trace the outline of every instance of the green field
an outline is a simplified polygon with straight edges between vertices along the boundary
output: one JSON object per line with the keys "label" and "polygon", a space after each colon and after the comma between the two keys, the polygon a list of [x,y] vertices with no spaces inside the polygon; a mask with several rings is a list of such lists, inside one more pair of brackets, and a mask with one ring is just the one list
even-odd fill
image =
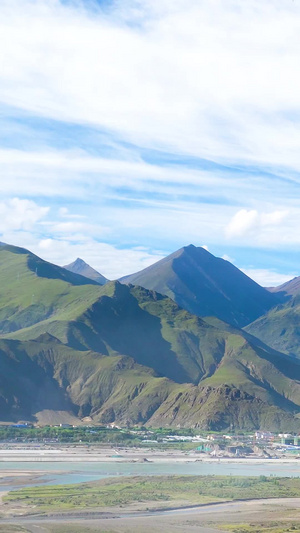
{"label": "green field", "polygon": [[260,476],[255,477],[213,476],[154,476],[150,477],[113,478],[75,485],[48,486],[23,488],[9,493],[3,500],[8,503],[20,504],[32,507],[33,506],[40,511],[54,511],[81,509],[91,509],[109,507],[121,507],[139,503],[151,503],[151,508],[160,507],[166,507],[202,504],[216,502],[250,499],[300,497],[300,478],[280,478]]}

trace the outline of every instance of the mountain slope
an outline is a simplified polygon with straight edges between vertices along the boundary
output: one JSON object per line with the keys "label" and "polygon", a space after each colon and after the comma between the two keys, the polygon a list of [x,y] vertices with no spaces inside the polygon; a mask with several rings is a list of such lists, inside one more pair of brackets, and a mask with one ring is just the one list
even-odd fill
{"label": "mountain slope", "polygon": [[[75,273],[67,272],[64,268],[45,261],[26,249],[6,244],[3,243],[0,247],[0,263],[8,275],[10,281],[13,277],[13,273],[18,280],[19,276],[24,273],[23,267],[26,266],[27,270],[34,274],[38,278],[44,278],[64,281],[73,285],[78,285],[95,284],[95,282]],[[11,267],[14,268],[14,273],[8,271]],[[18,269],[18,265],[20,265],[19,271]]]}
{"label": "mountain slope", "polygon": [[247,326],[244,330],[257,337],[270,346],[277,350],[300,358],[300,295],[297,295],[286,303],[275,307],[257,320]]}
{"label": "mountain slope", "polygon": [[[246,374],[240,373],[245,378],[237,377],[243,386],[235,386],[236,375],[226,375],[226,384],[205,380],[198,385],[188,384],[177,384],[169,379],[158,375],[151,369],[137,364],[133,358],[116,354],[106,356],[90,351],[78,351],[64,345],[49,335],[44,335],[33,341],[0,340],[0,420],[41,419],[45,411],[54,413],[51,420],[55,421],[55,411],[81,418],[89,415],[97,423],[140,424],[155,426],[195,427],[218,430],[230,427],[252,429],[261,427],[272,430],[298,431],[300,427],[300,420],[293,416],[299,412],[299,407],[291,400],[285,400],[286,405],[280,406],[273,389],[270,393],[270,399],[266,398],[266,389],[256,381],[247,383]],[[289,371],[299,378],[300,366],[293,363]],[[292,392],[294,400],[299,396],[299,384]],[[252,364],[252,372],[260,367],[257,361]],[[287,390],[292,383],[291,379],[282,374],[287,381]],[[226,360],[221,364],[226,373]],[[250,362],[244,354],[243,363]],[[233,356],[228,351],[225,359]],[[282,375],[278,372],[278,379]]]}
{"label": "mountain slope", "polygon": [[101,286],[41,260],[26,250],[13,247],[0,247],[0,336],[0,419],[39,418],[46,412],[63,412],[79,418],[90,415],[94,421],[104,423],[192,426],[214,429],[224,429],[232,425],[238,428],[249,429],[257,428],[291,430],[300,428],[300,365],[298,361],[277,353],[241,332],[216,320],[217,327],[181,308],[166,296],[141,287],[111,282]]}
{"label": "mountain slope", "polygon": [[190,312],[199,316],[215,316],[224,321],[239,327],[242,327],[256,319],[278,303],[277,297],[261,287],[230,263],[222,259],[215,257],[204,249],[191,245],[181,249],[151,266],[137,273],[120,279],[121,283],[130,283],[154,290],[170,297],[182,307]]}
{"label": "mountain slope", "polygon": [[78,257],[75,261],[63,267],[64,268],[69,271],[83,276],[97,282],[98,284],[103,285],[109,281],[105,277],[86,263],[86,262],[79,258]]}
{"label": "mountain slope", "polygon": [[268,288],[268,291],[281,297],[283,301],[289,299],[289,297],[294,297],[300,294],[300,276],[298,276],[287,282],[281,285],[276,287],[272,287]]}
{"label": "mountain slope", "polygon": [[198,317],[191,315],[168,298],[157,293],[138,287],[122,285],[118,282],[111,282],[101,288],[101,293],[91,302],[87,301],[87,309],[70,305],[67,315],[64,308],[41,321],[9,334],[9,337],[21,340],[35,339],[46,331],[50,334],[56,336],[60,341],[77,350],[93,350],[104,355],[113,355],[120,354],[132,357],[138,363],[152,368],[157,372],[179,383],[189,382],[198,383],[202,377],[210,374],[216,367],[223,356],[224,348],[224,333],[209,325]]}
{"label": "mountain slope", "polygon": [[78,310],[86,308],[87,303],[95,301],[102,288],[96,282],[74,273],[69,272],[63,268],[44,261],[28,251],[21,248],[6,245],[0,247],[0,334],[12,332],[32,325],[57,314],[70,313],[73,305]]}
{"label": "mountain slope", "polygon": [[132,423],[143,422],[164,400],[176,385],[163,378],[156,378],[152,370],[142,368],[129,358],[120,356],[108,357],[89,351],[79,352],[61,344],[58,340],[45,335],[33,341],[22,342],[9,340],[0,341],[0,420],[17,420],[21,418],[31,420],[43,418],[44,411],[53,413],[52,417],[55,421],[55,411],[77,417],[93,416],[94,420],[104,423],[113,422],[117,416],[119,421],[123,415],[124,424],[128,419]]}

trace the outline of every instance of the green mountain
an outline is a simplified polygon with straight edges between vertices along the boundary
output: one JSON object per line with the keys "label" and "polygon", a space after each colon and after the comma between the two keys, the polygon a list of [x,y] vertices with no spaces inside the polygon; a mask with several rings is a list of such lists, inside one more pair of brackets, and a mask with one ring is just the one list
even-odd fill
{"label": "green mountain", "polygon": [[44,261],[35,255],[22,248],[5,245],[0,247],[0,333],[10,333],[43,321],[48,317],[59,315],[63,312],[68,313],[72,306],[84,309],[87,303],[94,300],[101,288],[97,283],[82,276],[69,272],[65,269]]}
{"label": "green mountain", "polygon": [[246,331],[262,340],[264,342],[275,349],[300,359],[300,293],[285,303],[277,306],[245,328]]}
{"label": "green mountain", "polygon": [[298,276],[287,282],[281,285],[276,287],[272,287],[268,288],[269,292],[270,292],[277,295],[277,296],[281,297],[282,301],[289,299],[289,297],[293,297],[299,294],[300,294],[300,276]]}
{"label": "green mountain", "polygon": [[215,316],[222,320],[235,326],[242,327],[256,319],[278,303],[277,297],[253,281],[228,261],[215,257],[203,248],[191,245],[183,248],[138,273],[123,277],[120,281],[124,283],[130,283],[154,290],[170,297],[182,307],[190,312],[199,316]]}
{"label": "green mountain", "polygon": [[105,277],[86,263],[86,262],[79,258],[78,257],[75,261],[69,264],[64,266],[64,268],[71,272],[82,275],[83,276],[97,282],[98,284],[103,285],[109,281]]}
{"label": "green mountain", "polygon": [[100,423],[139,424],[225,429],[230,426],[246,429],[261,428],[293,431],[300,429],[300,362],[272,350],[248,334],[213,319],[208,322],[179,307],[174,301],[154,291],[137,286],[111,282],[103,286],[40,259],[26,250],[4,245],[0,250],[0,419],[5,420],[32,419],[40,422],[79,419],[87,416]]}

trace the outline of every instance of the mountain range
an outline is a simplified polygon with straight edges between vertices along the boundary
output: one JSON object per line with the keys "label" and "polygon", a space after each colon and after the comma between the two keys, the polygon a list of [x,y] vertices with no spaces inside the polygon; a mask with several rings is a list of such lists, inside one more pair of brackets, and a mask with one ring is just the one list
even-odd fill
{"label": "mountain range", "polygon": [[[31,420],[39,423],[88,420],[97,423],[117,423],[123,425],[145,424],[151,426],[195,427],[218,430],[229,428],[298,431],[300,427],[300,354],[295,347],[297,317],[300,313],[299,297],[272,292],[259,286],[227,261],[217,258],[202,248],[187,246],[143,271],[111,283],[79,260],[65,268],[44,261],[27,250],[1,243],[0,252],[0,420]],[[282,342],[280,346],[275,340],[274,330]],[[282,319],[281,331],[277,323]]]}

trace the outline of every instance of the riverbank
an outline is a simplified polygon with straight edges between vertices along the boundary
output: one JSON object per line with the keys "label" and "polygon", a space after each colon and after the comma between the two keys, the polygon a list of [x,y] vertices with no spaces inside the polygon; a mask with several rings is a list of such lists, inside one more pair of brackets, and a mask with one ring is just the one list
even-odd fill
{"label": "riverbank", "polygon": [[149,448],[140,448],[124,447],[120,448],[97,446],[83,446],[66,445],[52,446],[40,444],[23,447],[9,445],[9,447],[0,449],[0,462],[92,462],[119,463],[130,462],[152,462],[156,463],[165,462],[183,463],[190,462],[234,463],[247,464],[279,463],[286,464],[291,463],[300,464],[300,456],[286,456],[268,457],[256,454],[252,454],[247,456],[225,455],[213,455],[202,453],[196,451],[164,450],[157,450]]}

